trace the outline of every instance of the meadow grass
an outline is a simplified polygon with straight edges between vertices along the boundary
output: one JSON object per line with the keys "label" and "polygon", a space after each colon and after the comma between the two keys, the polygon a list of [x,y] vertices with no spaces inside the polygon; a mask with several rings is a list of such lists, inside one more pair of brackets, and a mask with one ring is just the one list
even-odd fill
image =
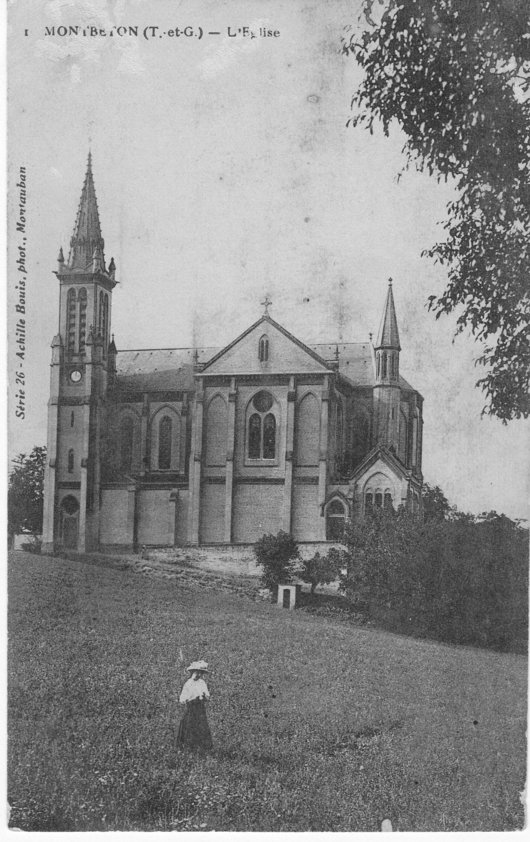
{"label": "meadow grass", "polygon": [[[167,580],[71,561],[16,552],[11,555],[9,578],[9,752],[8,797],[11,807],[11,825],[28,831],[137,830],[314,831],[376,831],[385,817],[400,831],[511,830],[522,827],[524,819],[520,795],[525,783],[526,663],[525,657],[445,645],[352,626],[340,620],[290,611],[184,580]],[[175,751],[179,714],[177,700],[189,661],[201,657],[211,663],[209,720],[214,741],[214,752],[203,756]]]}

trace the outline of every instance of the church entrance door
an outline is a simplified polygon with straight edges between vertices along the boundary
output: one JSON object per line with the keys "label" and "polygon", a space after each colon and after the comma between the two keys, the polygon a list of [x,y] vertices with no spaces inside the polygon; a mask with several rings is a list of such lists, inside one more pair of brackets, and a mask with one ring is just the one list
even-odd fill
{"label": "church entrance door", "polygon": [[78,520],[77,516],[65,516],[63,519],[63,547],[70,549],[77,549],[78,533]]}
{"label": "church entrance door", "polygon": [[78,543],[78,532],[79,504],[75,497],[69,495],[63,499],[61,506],[61,536],[63,546],[68,549],[77,549]]}

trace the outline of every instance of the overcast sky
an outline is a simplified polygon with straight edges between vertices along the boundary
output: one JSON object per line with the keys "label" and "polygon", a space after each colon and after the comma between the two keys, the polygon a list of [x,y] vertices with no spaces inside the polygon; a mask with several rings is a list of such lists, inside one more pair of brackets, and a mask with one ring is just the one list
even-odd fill
{"label": "overcast sky", "polygon": [[[259,2],[87,1],[56,0],[40,4],[19,0],[9,10],[9,257],[8,288],[10,384],[14,373],[13,293],[16,281],[18,167],[26,166],[28,183],[28,292],[27,415],[18,421],[10,408],[10,454],[45,442],[51,340],[58,327],[58,282],[53,274],[60,245],[67,251],[79,201],[90,141],[107,263],[114,255],[119,283],[113,295],[112,327],[118,349],[225,344],[262,314],[261,299],[270,292],[273,317],[303,341],[364,341],[378,329],[389,276],[393,278],[402,349],[401,372],[424,397],[424,472],[426,481],[441,485],[451,502],[474,513],[494,508],[514,517],[527,517],[528,425],[522,422],[507,425],[481,416],[484,396],[473,386],[480,373],[472,364],[480,349],[467,337],[453,339],[455,319],[435,320],[425,307],[427,297],[444,289],[445,274],[420,254],[444,234],[440,225],[453,189],[417,172],[403,172],[402,137],[397,130],[390,138],[346,127],[351,96],[359,77],[353,61],[340,55],[341,33],[358,15],[356,2],[309,0],[263,0]],[[139,37],[65,37],[45,35],[45,27],[77,24],[86,27],[138,26]],[[145,26],[159,26],[162,33],[183,26],[203,27],[204,37],[142,38]],[[228,27],[280,30],[278,38],[228,38]]]}

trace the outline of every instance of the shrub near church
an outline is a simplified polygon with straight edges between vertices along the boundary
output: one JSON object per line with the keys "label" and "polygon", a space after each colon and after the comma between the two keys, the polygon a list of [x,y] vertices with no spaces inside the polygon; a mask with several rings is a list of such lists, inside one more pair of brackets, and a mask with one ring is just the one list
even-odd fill
{"label": "shrub near church", "polygon": [[254,551],[256,562],[263,570],[261,581],[264,587],[273,591],[280,584],[290,582],[295,574],[299,557],[298,547],[292,536],[280,530],[276,536],[268,534],[264,535],[254,546]]}
{"label": "shrub near church", "polygon": [[347,531],[348,569],[341,582],[342,590],[355,605],[382,624],[397,631],[405,630],[453,643],[475,644],[508,651],[525,652],[527,647],[528,603],[528,568],[527,563],[528,531],[504,516],[492,516],[478,523],[472,516],[463,516],[453,512],[452,520],[434,519],[422,522],[403,510],[394,513],[382,510],[376,511],[362,524]]}

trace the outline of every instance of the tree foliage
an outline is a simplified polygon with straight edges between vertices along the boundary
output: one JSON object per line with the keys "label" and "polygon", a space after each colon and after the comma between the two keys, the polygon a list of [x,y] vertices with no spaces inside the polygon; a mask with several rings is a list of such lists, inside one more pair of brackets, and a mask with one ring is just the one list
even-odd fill
{"label": "tree foliage", "polygon": [[422,497],[424,520],[444,520],[448,517],[451,507],[445,495],[439,486],[431,486],[427,483],[424,483],[422,489]]}
{"label": "tree foliage", "polygon": [[10,535],[26,532],[36,536],[42,532],[43,514],[43,503],[44,471],[46,459],[46,448],[41,446],[35,446],[29,455],[19,454],[14,461],[15,466],[9,477],[8,498],[8,531]]}
{"label": "tree foliage", "polygon": [[377,620],[385,622],[398,631],[406,630],[454,643],[476,644],[523,652],[526,645],[528,613],[528,567],[527,560],[528,532],[503,515],[476,522],[467,516],[422,521],[401,509],[394,514],[379,510],[371,517],[348,531],[346,541],[348,552],[347,574],[341,578],[341,589],[356,607]]}
{"label": "tree foliage", "polygon": [[342,565],[345,564],[342,552],[335,548],[330,548],[327,554],[322,555],[317,551],[314,556],[307,559],[303,559],[297,572],[299,576],[303,581],[311,584],[311,593],[314,593],[317,586],[323,584],[328,584],[338,579]]}
{"label": "tree foliage", "polygon": [[343,42],[343,52],[354,57],[364,71],[363,81],[351,100],[354,113],[350,123],[372,129],[380,121],[386,134],[395,120],[407,136],[404,149],[408,162],[440,178],[454,179],[456,198],[447,206],[446,239],[424,252],[447,269],[448,285],[440,296],[429,296],[429,307],[438,317],[455,311],[457,315],[457,333],[468,327],[483,347],[477,362],[485,367],[484,375],[478,382],[487,396],[484,411],[505,421],[530,415],[530,159],[530,40],[528,36],[528,0],[365,0],[362,31],[353,28]]}
{"label": "tree foliage", "polygon": [[254,552],[258,566],[263,570],[261,580],[264,587],[272,589],[281,583],[287,583],[291,581],[296,569],[296,564],[299,557],[298,547],[293,537],[284,531],[280,531],[277,535],[265,534],[254,544]]}

